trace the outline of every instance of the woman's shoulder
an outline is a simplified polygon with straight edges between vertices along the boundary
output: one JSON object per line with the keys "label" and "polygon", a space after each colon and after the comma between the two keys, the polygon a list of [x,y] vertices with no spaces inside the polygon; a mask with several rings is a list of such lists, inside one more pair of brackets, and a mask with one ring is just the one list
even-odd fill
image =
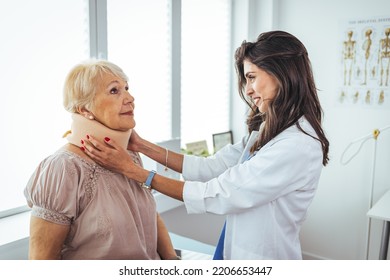
{"label": "woman's shoulder", "polygon": [[64,150],[60,149],[50,155],[46,156],[43,160],[40,161],[36,170],[37,173],[40,169],[46,170],[48,167],[59,166],[63,166],[67,164],[69,160],[69,154],[67,154]]}
{"label": "woman's shoulder", "polygon": [[275,139],[276,140],[282,139],[287,137],[298,138],[303,137],[305,138],[306,136],[311,138],[316,136],[315,130],[313,128],[310,123],[305,117],[301,117],[296,123],[287,128],[276,136]]}
{"label": "woman's shoulder", "polygon": [[[42,160],[31,176],[25,187],[24,194],[29,205],[35,209],[34,215],[40,217],[44,215],[45,219],[55,222],[59,222],[58,216],[67,223],[75,216],[75,204],[77,200],[73,199],[79,195],[78,187],[80,180],[80,174],[82,174],[82,161],[77,155],[73,154],[65,149],[61,148],[49,156]],[[57,217],[52,219],[49,217]]]}
{"label": "woman's shoulder", "polygon": [[43,159],[38,165],[34,171],[31,177],[30,182],[34,177],[36,181],[45,182],[52,181],[56,178],[57,179],[63,178],[70,181],[72,177],[77,177],[82,167],[83,161],[80,157],[73,153],[61,147],[60,149]]}
{"label": "woman's shoulder", "polygon": [[307,148],[310,146],[318,146],[319,142],[315,131],[311,125],[306,118],[302,117],[297,122],[297,123],[287,128],[275,137],[264,146],[274,146],[277,142],[279,148],[281,143],[288,149],[300,149],[305,147]]}

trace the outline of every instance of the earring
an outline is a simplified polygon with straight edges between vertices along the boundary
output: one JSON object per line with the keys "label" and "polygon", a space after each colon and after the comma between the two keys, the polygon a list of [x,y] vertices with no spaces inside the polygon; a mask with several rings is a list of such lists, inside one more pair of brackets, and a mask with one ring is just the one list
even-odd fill
{"label": "earring", "polygon": [[90,114],[88,118],[91,120],[93,120],[95,118],[91,115]]}

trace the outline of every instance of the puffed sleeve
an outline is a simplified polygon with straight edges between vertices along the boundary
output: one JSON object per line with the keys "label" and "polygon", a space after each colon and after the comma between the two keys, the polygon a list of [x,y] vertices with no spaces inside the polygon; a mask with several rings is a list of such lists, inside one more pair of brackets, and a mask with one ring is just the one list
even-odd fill
{"label": "puffed sleeve", "polygon": [[69,225],[76,216],[77,208],[78,183],[80,175],[80,171],[76,164],[63,154],[57,154],[47,158],[40,163],[30,178],[24,191],[25,196],[28,204],[32,209],[32,215],[57,224]]}

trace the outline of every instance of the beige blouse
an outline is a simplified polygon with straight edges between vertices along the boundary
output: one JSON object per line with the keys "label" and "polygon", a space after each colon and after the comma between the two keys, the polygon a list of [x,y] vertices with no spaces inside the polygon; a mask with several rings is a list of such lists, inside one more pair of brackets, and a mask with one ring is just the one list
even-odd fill
{"label": "beige blouse", "polygon": [[[155,201],[150,191],[140,187],[138,183],[93,163],[87,161],[78,155],[66,150],[60,150],[41,162],[31,177],[24,191],[28,203],[32,210],[32,215],[57,224],[70,225],[70,231],[66,239],[61,253],[62,259],[160,259],[157,250],[157,218]],[[129,152],[135,161],[142,164],[138,154]]]}

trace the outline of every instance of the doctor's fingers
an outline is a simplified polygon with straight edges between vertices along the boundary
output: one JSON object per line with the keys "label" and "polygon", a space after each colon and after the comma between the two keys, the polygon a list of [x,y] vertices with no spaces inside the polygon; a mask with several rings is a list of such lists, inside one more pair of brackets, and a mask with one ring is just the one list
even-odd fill
{"label": "doctor's fingers", "polygon": [[[108,144],[103,143],[99,141],[92,136],[91,135],[87,135],[87,139],[82,139],[81,142],[83,146],[82,150],[89,156],[93,159],[96,160],[102,159],[108,157],[106,156],[111,156],[113,148],[109,147]],[[105,140],[105,142],[107,138],[109,140],[107,137]]]}
{"label": "doctor's fingers", "polygon": [[85,141],[84,147],[85,147],[84,151],[89,157],[102,166],[108,169],[119,172],[123,169],[123,167],[133,163],[131,158],[127,151],[120,147],[115,141],[110,139],[107,136],[104,140],[104,144],[90,135],[88,141]]}

